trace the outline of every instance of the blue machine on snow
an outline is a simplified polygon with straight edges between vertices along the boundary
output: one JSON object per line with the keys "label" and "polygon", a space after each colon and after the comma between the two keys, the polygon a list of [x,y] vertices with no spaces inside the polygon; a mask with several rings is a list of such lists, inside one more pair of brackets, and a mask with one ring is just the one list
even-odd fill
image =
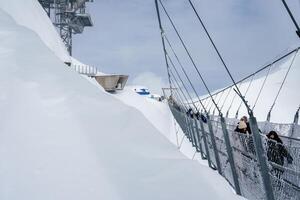
{"label": "blue machine on snow", "polygon": [[134,90],[136,93],[142,96],[152,99],[159,101],[162,101],[163,99],[161,95],[151,93],[148,88],[144,87],[143,87],[139,86],[141,87],[136,87]]}
{"label": "blue machine on snow", "polygon": [[138,93],[140,95],[150,95],[149,89],[145,88],[137,88],[139,89],[134,89],[136,93]]}

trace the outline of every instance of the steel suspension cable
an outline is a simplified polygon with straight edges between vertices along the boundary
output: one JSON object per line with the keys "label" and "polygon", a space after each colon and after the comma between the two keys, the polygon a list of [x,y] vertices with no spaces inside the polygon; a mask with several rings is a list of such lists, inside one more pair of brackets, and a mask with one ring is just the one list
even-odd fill
{"label": "steel suspension cable", "polygon": [[296,124],[298,124],[299,116],[300,105],[299,105],[294,117],[293,123]]}
{"label": "steel suspension cable", "polygon": [[[171,80],[170,78],[171,82],[173,82],[175,86],[176,84],[178,89],[179,88],[180,91],[183,97],[184,98],[182,98],[180,94],[181,99],[183,99],[186,101],[188,101],[188,99],[183,91],[180,86],[177,80],[174,76],[174,75],[170,69],[170,73],[171,77],[170,75]],[[191,108],[190,105],[189,108]]]}
{"label": "steel suspension cable", "polygon": [[[232,87],[230,87],[228,91],[229,91],[226,96],[220,109],[221,109],[221,112],[223,108],[232,90]],[[225,91],[225,90],[224,89],[224,91]]]}
{"label": "steel suspension cable", "polygon": [[207,108],[207,104],[209,104],[209,99],[205,99],[204,102],[205,100],[204,107]]}
{"label": "steel suspension cable", "polygon": [[273,65],[272,63],[268,69],[267,73],[265,77],[262,85],[257,96],[253,106],[252,109],[253,111],[255,107],[261,94],[266,82],[270,72]]}
{"label": "steel suspension cable", "polygon": [[295,55],[294,55],[287,71],[282,82],[278,91],[271,107],[268,113],[267,117],[267,121],[270,121],[271,114],[273,107],[274,107],[277,100],[282,89],[285,82],[290,71],[292,67],[296,57],[298,53],[298,49],[295,53]]}
{"label": "steel suspension cable", "polygon": [[[188,111],[188,107],[184,104],[184,101],[178,91],[179,90],[175,90],[173,94],[174,94],[174,96],[178,98],[179,102],[183,108],[187,111]],[[170,78],[171,82],[173,82],[172,77],[171,80]],[[175,86],[175,83],[174,84]]]}
{"label": "steel suspension cable", "polygon": [[211,98],[208,99],[210,100],[207,106],[208,112],[209,112],[213,104],[211,100]]}
{"label": "steel suspension cable", "polygon": [[[212,98],[213,96],[216,100],[217,98],[219,94],[219,93],[215,95],[212,95]],[[212,108],[213,108],[214,104],[212,103],[209,109],[209,113]]]}
{"label": "steel suspension cable", "polygon": [[[205,107],[204,106],[203,103],[200,99],[198,94],[193,84],[192,83],[192,82],[187,74],[187,73],[182,64],[173,47],[170,42],[168,38],[165,33],[165,35],[164,36],[167,42],[167,43],[176,59],[176,60],[185,76],[193,90],[196,95],[198,100],[200,104],[203,104],[200,106]],[[172,62],[174,67],[175,67],[174,63]],[[168,54],[166,55],[170,58]],[[205,108],[204,108],[205,112],[206,112]]]}
{"label": "steel suspension cable", "polygon": [[210,41],[217,54],[223,65],[226,71],[234,85],[236,89],[236,92],[238,92],[240,96],[246,105],[247,107],[247,104],[245,100],[242,96],[242,94],[233,77],[223,58],[220,53],[208,31],[206,27],[196,9],[194,5],[191,0],[188,0],[191,6],[199,21],[206,34]]}
{"label": "steel suspension cable", "polygon": [[[181,83],[185,90],[185,91],[189,97],[192,102],[192,98],[188,91],[188,90],[179,74],[174,64],[170,58],[171,57],[168,57],[170,61],[171,65],[174,68],[175,72],[177,75]],[[170,74],[172,75],[174,79],[177,84],[178,87],[182,92],[184,94],[182,90],[181,89],[180,84],[179,86],[178,81],[177,79],[171,70],[170,69]],[[198,110],[197,106],[193,103],[192,104],[196,110],[197,112]],[[186,98],[185,98],[188,103],[190,101]]]}
{"label": "steel suspension cable", "polygon": [[[184,93],[180,86],[180,84],[179,84],[177,79],[171,69],[170,71],[171,77],[174,77],[172,79],[174,80],[181,93],[183,94],[185,101],[189,101],[185,94]],[[194,103],[193,105],[194,107],[197,112],[198,112],[198,109],[196,105]],[[190,99],[191,99],[191,97],[189,93],[187,93]],[[190,106],[189,106],[190,108],[192,107]]]}
{"label": "steel suspension cable", "polygon": [[[253,75],[249,83],[245,92],[243,96],[245,97],[247,94],[251,86],[255,76]],[[235,116],[237,119],[239,111],[242,105],[243,101],[241,101],[238,108],[236,112],[236,116]]]}
{"label": "steel suspension cable", "polygon": [[[243,78],[236,83],[239,84],[244,81],[248,79],[254,75],[259,73],[264,70],[268,68],[272,65],[273,65],[283,59],[295,52],[299,50],[300,48],[300,47],[298,47],[281,56],[277,58],[272,62],[262,67],[256,71]],[[230,85],[221,90],[214,93],[213,95],[217,93],[222,92],[224,90],[226,90],[233,87],[235,85],[231,84],[233,85]],[[202,101],[210,97],[206,97],[201,99]]]}
{"label": "steel suspension cable", "polygon": [[[173,93],[174,97],[178,97],[179,102],[181,103],[182,102],[183,103],[184,101],[181,95],[179,94],[178,89],[175,89],[174,87],[174,92]],[[176,85],[172,79],[172,77],[170,77],[170,82],[171,80],[172,85]],[[186,105],[185,104],[182,104],[185,109],[187,109]]]}
{"label": "steel suspension cable", "polygon": [[[185,43],[179,33],[178,30],[175,25],[169,14],[161,0],[159,0],[160,4],[162,7],[164,11],[164,12],[169,20],[176,34],[184,48],[188,56],[192,63],[192,64],[196,70],[199,77],[200,77],[201,81],[203,84],[206,90],[210,96],[213,102],[217,108],[220,114],[220,111],[216,103],[211,94],[210,90],[207,85],[203,77],[198,69],[198,68],[187,47]],[[200,99],[200,103],[202,107],[203,105]]]}
{"label": "steel suspension cable", "polygon": [[188,107],[184,104],[184,102],[181,96],[180,95],[178,90],[175,90],[176,97],[177,95],[178,97],[180,102],[183,107],[184,107],[185,111],[189,111],[187,110],[190,108],[192,107]]}
{"label": "steel suspension cable", "polygon": [[[229,112],[237,95],[237,93],[235,93],[232,100],[231,101],[230,105],[226,113],[226,118],[228,118],[229,114]],[[240,82],[239,84],[241,87],[242,82]],[[232,87],[233,89],[233,86]]]}
{"label": "steel suspension cable", "polygon": [[[164,38],[163,36],[164,32],[162,25],[161,20],[159,9],[159,7],[157,1],[155,1],[156,10],[159,26],[161,37],[162,43],[164,54],[165,62],[167,70],[169,84],[171,89],[172,87],[170,79],[169,66],[169,65],[166,55],[166,50]],[[171,91],[170,90],[172,96],[172,89]]]}
{"label": "steel suspension cable", "polygon": [[282,0],[282,2],[290,17],[292,21],[296,28],[296,32],[298,36],[299,38],[300,36],[300,29],[297,22],[296,21],[292,13],[287,4],[285,0]]}
{"label": "steel suspension cable", "polygon": [[[171,65],[173,68],[175,72],[175,73],[179,79],[184,88],[190,99],[190,102],[192,102],[192,104],[195,108],[198,113],[199,111],[199,110],[195,103],[194,104],[193,99],[189,93],[187,88],[180,75],[177,69],[172,60],[169,56],[167,56],[171,64]],[[206,113],[206,110],[205,111]]]}
{"label": "steel suspension cable", "polygon": [[[217,105],[219,105],[221,99],[222,99],[224,92],[225,91],[221,92],[221,95],[218,101],[217,100]],[[213,113],[214,114],[216,108],[214,108]],[[220,109],[221,111],[221,108]]]}

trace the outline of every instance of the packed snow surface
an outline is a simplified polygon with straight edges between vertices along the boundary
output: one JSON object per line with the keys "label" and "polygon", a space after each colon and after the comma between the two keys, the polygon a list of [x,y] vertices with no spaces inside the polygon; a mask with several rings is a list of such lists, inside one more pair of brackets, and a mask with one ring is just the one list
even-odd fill
{"label": "packed snow surface", "polygon": [[196,153],[189,140],[185,136],[185,135],[174,118],[172,113],[169,108],[167,102],[160,102],[154,99],[149,98],[148,96],[144,96],[137,94],[134,90],[138,86],[126,86],[123,91],[118,92],[113,96],[126,104],[139,110],[152,125],[156,127],[156,129],[170,141],[177,146],[178,150],[182,152],[186,156],[191,159],[197,160],[197,161],[206,166],[207,166],[207,160],[202,160],[199,153]]}
{"label": "packed snow surface", "polygon": [[14,17],[20,10],[16,7],[25,2],[30,4],[23,8],[34,9],[21,11],[27,13],[35,12],[41,7],[34,7],[34,1],[19,1],[15,0],[7,7],[2,0],[0,7],[7,11],[10,7],[9,14],[0,9],[0,114],[0,200],[25,199],[50,199],[60,200],[70,199],[74,200],[125,199],[131,200],[138,199],[173,199],[223,199],[236,199],[240,198],[233,194],[231,189],[223,178],[209,168],[200,165],[182,155],[139,111],[128,106],[99,89],[77,73],[64,65],[57,54],[47,44],[42,36],[18,24],[22,19]]}

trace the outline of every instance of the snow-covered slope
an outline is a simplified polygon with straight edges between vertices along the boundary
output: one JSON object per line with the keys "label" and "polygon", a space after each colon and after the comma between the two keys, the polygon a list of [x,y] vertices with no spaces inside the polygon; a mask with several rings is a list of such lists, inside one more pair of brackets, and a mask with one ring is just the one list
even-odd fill
{"label": "snow-covered slope", "polygon": [[0,8],[4,11],[8,13],[17,23],[30,29],[34,31],[51,50],[52,52],[64,62],[69,62],[71,61],[68,53],[61,39],[51,21],[37,0],[0,0]]}
{"label": "snow-covered slope", "polygon": [[25,199],[50,199],[61,200],[70,199],[75,200],[92,199],[126,199],[130,200],[139,199],[173,199],[237,199],[224,179],[208,168],[201,166],[185,157],[145,118],[137,110],[127,106],[100,90],[62,63],[35,33],[24,27],[19,26],[4,12],[0,8],[0,114],[0,200]]}
{"label": "snow-covered slope", "polygon": [[192,146],[190,142],[185,136],[182,130],[179,126],[172,114],[167,103],[165,102],[158,102],[157,100],[151,99],[147,97],[139,95],[134,91],[135,86],[126,86],[123,91],[119,91],[119,92],[113,95],[115,97],[126,104],[140,111],[159,132],[163,135],[171,142],[176,145],[179,151],[189,158],[197,161],[206,166],[207,166],[207,162],[202,160],[199,154],[195,154],[195,150]]}
{"label": "snow-covered slope", "polygon": [[135,86],[128,86],[124,88],[124,91],[117,92],[114,96],[116,97],[128,105],[133,107],[139,110],[162,134],[169,138],[172,134],[171,130],[169,129],[173,128],[173,124],[167,123],[166,124],[166,120],[160,120],[163,119],[169,119],[172,117],[172,113],[171,113],[167,104],[159,102],[153,99],[137,94],[134,90]]}

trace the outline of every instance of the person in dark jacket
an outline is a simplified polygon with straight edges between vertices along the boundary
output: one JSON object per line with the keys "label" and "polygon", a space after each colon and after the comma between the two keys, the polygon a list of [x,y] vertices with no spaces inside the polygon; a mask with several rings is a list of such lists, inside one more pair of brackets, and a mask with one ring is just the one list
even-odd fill
{"label": "person in dark jacket", "polygon": [[187,112],[186,111],[186,115],[190,117],[192,112],[192,108],[189,108]]}
{"label": "person in dark jacket", "polygon": [[203,123],[207,123],[207,121],[208,121],[206,116],[202,114],[201,113],[200,117]]}
{"label": "person in dark jacket", "polygon": [[[282,140],[279,137],[276,131],[270,131],[267,135],[268,140],[267,141],[267,157],[269,162],[272,162],[283,167],[285,159],[283,158],[286,158],[288,163],[291,164],[293,161],[293,159],[283,144]],[[282,168],[277,167],[273,167],[273,169],[272,170],[277,177],[280,178],[283,173],[284,172]]]}
{"label": "person in dark jacket", "polygon": [[201,113],[200,115],[199,110],[196,114],[195,112],[195,118],[198,120],[202,120],[202,122],[207,123],[207,118]]}

